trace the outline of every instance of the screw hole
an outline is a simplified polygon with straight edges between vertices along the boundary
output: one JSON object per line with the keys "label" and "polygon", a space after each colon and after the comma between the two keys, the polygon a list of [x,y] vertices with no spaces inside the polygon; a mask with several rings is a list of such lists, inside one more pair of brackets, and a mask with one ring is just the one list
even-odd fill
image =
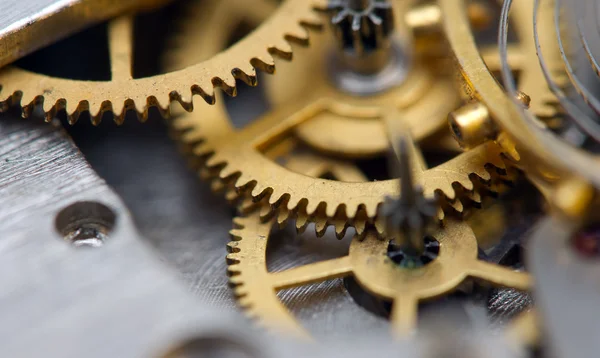
{"label": "screw hole", "polygon": [[83,201],[74,203],[62,209],[57,215],[55,221],[55,227],[65,241],[76,247],[101,247],[108,238],[116,223],[116,214],[107,206],[97,202],[87,201]]}

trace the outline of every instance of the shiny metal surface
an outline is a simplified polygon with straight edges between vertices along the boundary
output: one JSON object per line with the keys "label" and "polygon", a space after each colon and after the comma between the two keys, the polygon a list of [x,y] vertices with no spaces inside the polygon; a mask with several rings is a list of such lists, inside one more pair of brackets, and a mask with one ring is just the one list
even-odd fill
{"label": "shiny metal surface", "polygon": [[117,0],[2,0],[0,4],[0,67],[1,67],[34,51],[89,26],[124,12],[154,6],[169,0],[129,0],[125,1]]}
{"label": "shiny metal surface", "polygon": [[[24,121],[3,114],[0,121],[0,236],[0,268],[4,274],[0,278],[0,317],[0,350],[3,356],[34,357],[43,356],[60,357],[141,357],[156,356],[178,341],[209,329],[213,333],[232,329],[232,316],[205,309],[185,288],[170,269],[160,262],[137,232],[128,211],[119,198],[89,166],[77,148],[60,127]],[[55,228],[55,216],[65,206],[82,201],[100,202],[112,210],[117,220],[104,245],[98,248],[76,247],[64,241]],[[242,327],[242,322],[236,322],[235,327]]]}

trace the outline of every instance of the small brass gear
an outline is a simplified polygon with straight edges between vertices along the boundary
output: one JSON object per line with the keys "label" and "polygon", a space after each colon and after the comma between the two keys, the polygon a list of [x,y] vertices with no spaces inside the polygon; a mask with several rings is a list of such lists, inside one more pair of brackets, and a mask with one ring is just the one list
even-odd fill
{"label": "small brass gear", "polygon": [[[169,116],[168,106],[171,101],[177,101],[187,110],[193,110],[192,95],[200,95],[208,104],[215,101],[214,87],[220,88],[229,95],[236,95],[235,79],[239,79],[250,85],[256,85],[256,69],[270,73],[275,71],[274,57],[291,60],[292,54],[291,43],[307,45],[309,40],[308,29],[319,29],[324,25],[313,8],[324,6],[325,0],[287,0],[280,4],[276,12],[255,31],[229,49],[184,69],[150,77],[133,79],[131,73],[132,47],[132,17],[126,16],[109,22],[108,32],[112,77],[111,81],[80,81],[47,76],[12,66],[5,67],[0,72],[1,104],[0,109],[4,110],[11,106],[22,104],[24,117],[30,116],[36,108],[41,108],[50,121],[58,111],[65,110],[70,122],[76,121],[81,113],[89,110],[93,123],[98,123],[105,112],[113,112],[117,123],[122,122],[127,111],[134,110],[143,119],[147,118],[148,108],[157,107],[163,116]],[[215,29],[202,34],[208,37]],[[246,2],[237,6],[247,7]]]}
{"label": "small brass gear", "polygon": [[431,236],[438,244],[436,257],[426,265],[417,269],[399,267],[387,254],[388,240],[382,240],[373,232],[367,233],[363,240],[353,239],[347,256],[297,267],[283,271],[268,272],[266,262],[266,251],[273,222],[262,222],[257,212],[249,216],[234,219],[234,229],[230,231],[232,240],[228,245],[228,257],[230,280],[240,304],[261,325],[307,337],[308,335],[277,297],[276,291],[340,277],[353,276],[364,290],[377,297],[392,301],[391,325],[394,332],[400,337],[404,336],[415,328],[419,302],[449,293],[469,277],[485,281],[493,285],[507,287],[525,291],[530,289],[531,280],[528,274],[477,259],[478,247],[476,237],[466,222],[449,220]]}

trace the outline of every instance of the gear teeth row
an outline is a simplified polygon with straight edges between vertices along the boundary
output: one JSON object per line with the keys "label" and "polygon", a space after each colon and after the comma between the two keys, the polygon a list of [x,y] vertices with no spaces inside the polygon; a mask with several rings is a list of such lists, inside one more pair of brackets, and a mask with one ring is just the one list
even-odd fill
{"label": "gear teeth row", "polygon": [[[360,205],[353,211],[348,210],[344,204],[331,209],[323,201],[311,206],[305,197],[293,202],[289,193],[278,193],[274,188],[262,187],[250,177],[228,167],[226,162],[217,159],[213,156],[204,163],[203,176],[212,180],[212,187],[219,190],[231,202],[236,204],[242,213],[248,213],[256,209],[260,210],[260,217],[264,222],[275,218],[279,226],[285,226],[291,220],[295,220],[296,228],[299,233],[303,232],[310,223],[315,223],[315,232],[318,237],[323,236],[329,227],[333,227],[339,240],[344,237],[349,227],[354,227],[358,236],[362,236],[367,228],[375,225],[379,233],[383,234],[383,224],[377,225],[375,217],[378,209],[368,211],[365,205]],[[496,196],[503,191],[507,183],[514,181],[518,173],[505,163],[499,150],[490,154],[486,165],[472,173],[465,174],[463,178],[434,189],[426,185],[425,195],[437,198],[442,209],[438,213],[438,220],[443,221],[446,216],[460,217],[468,208],[481,206],[482,196]]]}
{"label": "gear teeth row", "polygon": [[[204,75],[202,79],[188,80],[189,85],[182,85],[180,79],[185,70],[147,78],[113,82],[100,82],[72,81],[48,77],[9,66],[0,71],[0,104],[0,113],[12,107],[20,107],[24,118],[42,114],[46,121],[51,121],[59,112],[66,112],[68,123],[75,124],[83,113],[89,113],[93,125],[99,124],[106,113],[110,113],[117,124],[123,123],[127,114],[133,112],[141,122],[147,120],[150,108],[156,108],[163,117],[170,117],[169,104],[176,101],[187,111],[193,111],[193,95],[199,95],[209,104],[215,104],[215,89],[219,88],[228,95],[236,96],[236,80],[240,80],[251,86],[257,85],[256,70],[271,74],[275,72],[275,59],[292,60],[292,44],[308,46],[310,30],[322,30],[324,22],[310,5],[304,7],[309,10],[294,15],[299,21],[268,20],[283,28],[281,38],[267,37],[259,44],[244,41],[207,61],[204,65],[200,64],[193,67],[206,73],[212,66],[214,70],[209,77]],[[76,86],[77,82],[101,92],[106,92],[105,98],[100,99],[88,98],[81,98],[83,93],[95,93],[83,89],[78,93],[72,89],[52,88],[52,80],[66,87]],[[120,87],[126,86],[133,92],[143,93],[122,99],[110,98],[111,94],[124,88],[112,88],[110,84]],[[43,90],[39,88],[41,82],[48,82],[48,89]],[[159,93],[158,86],[171,88],[164,93]],[[317,8],[325,0],[311,0]],[[62,92],[74,92],[70,98]],[[195,77],[190,73],[189,78]]]}
{"label": "gear teeth row", "polygon": [[232,289],[237,301],[239,307],[243,310],[246,317],[253,321],[257,326],[267,330],[270,326],[262,319],[253,305],[257,304],[249,299],[250,293],[245,284],[242,266],[242,253],[240,247],[240,241],[243,240],[242,233],[246,226],[246,222],[252,218],[245,217],[236,217],[233,219],[234,227],[230,232],[231,241],[227,244],[227,249],[228,253],[226,259],[228,265],[227,270],[227,274],[229,277],[229,285]]}

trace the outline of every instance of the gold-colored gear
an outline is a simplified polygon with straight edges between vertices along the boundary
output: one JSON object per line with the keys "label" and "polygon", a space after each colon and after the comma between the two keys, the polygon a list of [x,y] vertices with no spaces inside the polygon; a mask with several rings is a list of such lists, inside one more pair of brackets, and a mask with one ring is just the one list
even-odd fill
{"label": "gold-colored gear", "polygon": [[[174,119],[173,126],[180,133],[179,140],[192,147],[195,155],[206,160],[203,176],[217,180],[213,184],[214,189],[226,189],[229,199],[243,198],[241,206],[250,207],[252,203],[264,203],[263,216],[277,215],[281,223],[295,216],[298,228],[303,229],[311,220],[316,222],[317,233],[322,234],[328,225],[335,225],[338,236],[342,236],[348,226],[354,226],[362,234],[367,223],[372,222],[384,197],[398,194],[398,180],[392,180],[375,182],[347,183],[316,178],[293,172],[282,167],[265,156],[265,152],[275,143],[320,116],[326,116],[332,113],[347,119],[366,120],[384,129],[384,110],[379,101],[356,100],[360,105],[343,103],[340,99],[331,100],[327,98],[315,100],[310,96],[307,102],[297,101],[284,105],[241,130],[234,129],[228,120],[227,113],[221,101],[203,110],[201,114],[186,114]],[[421,160],[418,167],[421,172],[419,176],[427,196],[432,197],[438,193],[446,210],[462,213],[465,203],[477,202],[481,200],[478,190],[481,183],[489,184],[493,176],[485,169],[488,164],[495,166],[493,174],[507,170],[494,143],[488,143],[476,150],[465,153],[435,168],[426,169]],[[410,107],[400,115],[393,115],[396,121],[403,122],[420,115]],[[207,50],[217,51],[225,45],[212,42]],[[186,56],[178,55],[181,60]],[[374,103],[370,107],[365,103]],[[345,133],[338,133],[341,138]]]}
{"label": "gold-colored gear", "polygon": [[[58,111],[65,109],[70,122],[75,122],[82,112],[90,111],[93,123],[99,123],[104,112],[113,112],[118,123],[123,121],[126,111],[133,110],[145,120],[149,107],[157,107],[164,117],[169,114],[168,109],[170,101],[177,101],[188,110],[192,110],[192,95],[200,95],[208,104],[215,101],[214,88],[218,87],[231,96],[236,94],[235,80],[239,79],[250,85],[256,85],[256,69],[270,73],[275,71],[274,57],[291,60],[292,54],[291,43],[306,45],[310,39],[308,29],[321,28],[323,24],[313,7],[322,7],[325,0],[288,0],[280,4],[276,12],[257,29],[232,47],[207,59],[184,69],[150,77],[133,79],[131,74],[132,44],[132,17],[126,16],[110,22],[108,32],[112,77],[111,81],[81,81],[52,77],[9,66],[0,70],[1,95],[5,98],[0,104],[2,109],[22,103],[24,116],[30,116],[37,106],[41,106],[48,120],[52,119]],[[221,26],[205,31],[203,36],[209,36]],[[237,4],[245,8],[249,4]]]}
{"label": "gold-colored gear", "polygon": [[[365,96],[352,95],[336,87],[331,79],[332,61],[332,51],[336,49],[335,37],[327,32],[314,35],[310,50],[299,49],[299,57],[292,63],[283,64],[278,68],[279,74],[285,74],[281,78],[273,77],[265,79],[266,98],[273,107],[284,105],[301,97],[307,102],[319,100],[328,102],[329,111],[322,113],[296,128],[295,133],[300,139],[317,150],[334,155],[355,158],[377,156],[388,150],[389,144],[385,129],[382,123],[374,118],[370,112],[361,107],[394,106],[404,113],[404,122],[415,140],[420,141],[432,135],[446,125],[447,114],[458,106],[461,101],[459,86],[453,73],[438,71],[417,58],[408,66],[406,78],[399,84],[381,93]],[[405,18],[411,16],[411,7],[415,1],[401,2],[395,1],[394,7],[396,26],[400,33],[408,33]],[[353,115],[348,116],[351,106]]]}
{"label": "gold-colored gear", "polygon": [[[402,84],[381,94],[364,98],[350,95],[336,88],[328,79],[328,63],[333,37],[322,33],[315,35],[310,49],[299,49],[298,60],[281,65],[277,71],[286,75],[279,77],[267,78],[265,86],[269,102],[274,105],[282,104],[301,96],[306,96],[306,88],[311,87],[310,96],[357,105],[394,104],[403,111],[410,111],[411,116],[405,121],[417,141],[429,136],[445,124],[448,113],[455,109],[462,94],[455,88],[454,77],[446,73],[439,73],[418,63]],[[319,150],[338,155],[356,157],[380,154],[388,149],[388,141],[381,123],[369,120],[365,117],[350,118],[334,114],[316,118],[296,129],[296,134],[305,142]],[[544,78],[523,52],[523,48],[531,48],[531,44],[524,27],[527,13],[523,13],[522,2],[514,18],[521,25],[519,35],[524,38],[510,47],[508,51],[509,62],[513,69],[521,74],[524,92],[535,94],[530,104],[532,111],[542,118],[550,118],[556,115],[556,101],[549,90],[540,90],[537,85]],[[397,7],[395,16],[397,28],[406,28],[405,21],[414,32],[422,31],[422,27],[434,25],[422,23],[440,8],[434,9],[431,4],[409,8],[411,4],[407,2]],[[467,8],[468,20],[476,27],[490,26],[489,10],[483,3],[470,3]],[[491,73],[500,73],[501,66],[498,48],[495,44],[480,47],[480,54]],[[314,76],[306,76],[305,73],[314,73]],[[405,11],[399,10],[401,6]]]}
{"label": "gold-colored gear", "polygon": [[[238,197],[247,198],[254,202],[265,202],[265,216],[277,215],[281,223],[291,217],[295,217],[298,229],[302,229],[310,222],[316,222],[317,233],[322,234],[329,225],[335,226],[337,235],[342,236],[349,225],[362,233],[367,223],[373,222],[380,204],[386,196],[398,196],[399,179],[370,182],[350,183],[311,177],[288,170],[264,155],[268,148],[293,131],[295,127],[330,109],[328,101],[318,101],[302,107],[297,104],[274,111],[255,121],[241,130],[234,129],[228,121],[225,108],[218,103],[202,112],[202,116],[192,113],[179,117],[172,123],[180,133],[181,142],[192,144],[194,155],[205,159],[203,175],[220,181],[224,186],[233,188]],[[506,172],[506,168],[497,145],[491,142],[464,153],[436,167],[427,169],[418,151],[414,149],[417,172],[416,179],[422,186],[427,197],[438,197],[444,209],[461,213],[466,202],[480,202],[479,185],[492,182],[493,174]],[[373,119],[395,126],[402,122],[403,117],[393,108],[363,107]],[[354,108],[336,107],[336,111],[352,117]],[[495,169],[489,172],[488,165],[492,165]]]}
{"label": "gold-colored gear", "polygon": [[308,336],[278,298],[276,292],[283,289],[301,286],[330,279],[353,276],[364,290],[379,298],[393,301],[391,323],[394,332],[399,336],[403,336],[413,330],[416,323],[418,305],[420,301],[434,298],[451,292],[468,277],[479,279],[494,285],[524,290],[530,289],[531,280],[528,274],[486,262],[477,259],[478,246],[475,235],[465,222],[450,220],[432,235],[439,243],[439,255],[428,264],[418,269],[401,268],[387,256],[388,241],[379,239],[373,231],[368,232],[363,240],[353,239],[347,256],[301,266],[278,272],[268,272],[266,262],[266,251],[273,222],[262,222],[257,212],[249,216],[234,219],[234,229],[230,232],[233,240],[228,245],[229,254],[227,258],[231,283],[242,307],[262,325],[302,336]]}
{"label": "gold-colored gear", "polygon": [[[448,112],[456,108],[460,102],[460,92],[454,77],[438,73],[422,64],[417,64],[401,84],[384,93],[367,97],[353,96],[337,89],[327,79],[325,60],[333,47],[331,34],[315,33],[311,38],[310,52],[302,48],[296,50],[302,54],[290,63],[282,62],[277,65],[278,76],[265,77],[263,82],[269,104],[275,107],[299,97],[326,98],[332,103],[331,109],[351,106],[355,107],[392,105],[406,112],[406,124],[417,141],[428,138],[445,126]],[[188,20],[183,20],[179,35],[172,44],[174,51],[167,52],[166,61],[168,70],[184,68],[219,52],[227,42],[229,34],[225,31],[207,40],[198,28],[198,22],[210,29],[218,20],[220,27],[233,28],[242,23],[257,27],[277,6],[269,0],[254,1],[254,5],[243,8],[237,5],[240,0],[223,1],[211,1],[190,7]],[[383,124],[371,117],[369,111],[355,109],[352,118],[343,113],[328,113],[301,125],[296,129],[295,134],[306,143],[323,152],[355,158],[380,155],[389,148]],[[310,82],[310,95],[305,90]],[[193,48],[185,43],[197,43]],[[397,26],[403,26],[400,19]],[[316,73],[307,77],[306,73]],[[282,81],[276,80],[284,77]]]}

